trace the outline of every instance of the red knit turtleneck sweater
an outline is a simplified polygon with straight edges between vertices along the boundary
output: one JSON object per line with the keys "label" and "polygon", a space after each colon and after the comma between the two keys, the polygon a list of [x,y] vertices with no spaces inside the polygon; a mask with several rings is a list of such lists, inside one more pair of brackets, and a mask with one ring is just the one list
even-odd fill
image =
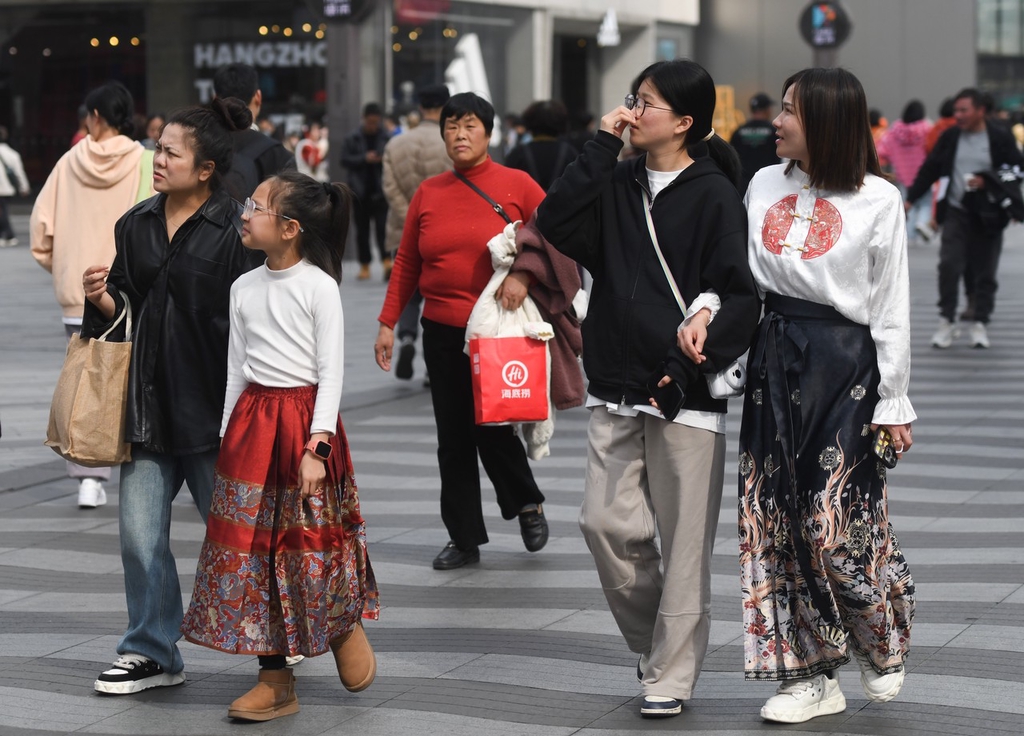
{"label": "red knit turtleneck sweater", "polygon": [[[414,290],[418,287],[424,298],[424,318],[450,326],[464,327],[473,307],[493,273],[487,242],[504,228],[506,223],[487,202],[450,171],[426,180],[419,186],[410,204],[400,246],[394,264],[379,322],[393,328]],[[498,165],[488,157],[484,162],[462,173],[502,207],[512,220],[528,221],[545,194],[527,173]]]}

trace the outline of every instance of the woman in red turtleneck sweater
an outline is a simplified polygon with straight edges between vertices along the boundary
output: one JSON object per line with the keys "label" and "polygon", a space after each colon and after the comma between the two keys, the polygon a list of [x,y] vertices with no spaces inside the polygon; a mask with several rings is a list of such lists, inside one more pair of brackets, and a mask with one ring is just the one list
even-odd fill
{"label": "woman in red turtleneck sweater", "polygon": [[[544,499],[532,475],[523,445],[511,426],[476,426],[474,416],[469,357],[463,351],[468,316],[494,271],[486,244],[506,223],[484,198],[450,171],[423,181],[412,199],[379,321],[380,327],[375,346],[375,361],[384,371],[390,370],[394,338],[393,327],[417,286],[424,297],[423,343],[438,435],[438,455],[441,480],[441,515],[451,539],[432,564],[435,569],[454,569],[479,560],[479,546],[488,541],[482,510],[477,453],[494,487],[504,519],[519,517],[522,536],[528,551],[539,551],[547,541],[548,531],[541,505]],[[486,152],[495,114],[491,104],[473,93],[452,95],[441,112],[440,128],[455,169],[501,206],[512,220],[529,220],[545,193],[526,173],[495,164]],[[506,309],[517,309],[527,294],[528,278],[524,273],[511,273],[495,295]]]}

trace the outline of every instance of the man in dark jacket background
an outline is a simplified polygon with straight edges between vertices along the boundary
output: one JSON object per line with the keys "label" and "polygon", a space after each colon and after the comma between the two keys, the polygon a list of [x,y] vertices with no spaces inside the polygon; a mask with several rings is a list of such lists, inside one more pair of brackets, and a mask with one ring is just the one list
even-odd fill
{"label": "man in dark jacket background", "polygon": [[767,94],[760,92],[752,97],[749,104],[752,117],[733,132],[730,143],[738,154],[742,167],[742,177],[739,187],[740,194],[745,192],[753,175],[761,168],[780,163],[776,150],[776,138],[775,129],[771,122],[774,102]]}
{"label": "man in dark jacket background", "polygon": [[368,103],[363,109],[361,126],[344,140],[341,159],[343,166],[348,170],[349,184],[355,196],[355,218],[360,269],[358,279],[363,280],[370,278],[370,264],[372,260],[370,245],[370,220],[374,222],[376,240],[384,272],[390,272],[391,259],[386,250],[386,223],[388,206],[382,189],[382,165],[384,149],[389,137],[383,126],[383,111],[378,103]]}
{"label": "man in dark jacket background", "polygon": [[[262,133],[254,122],[250,130],[238,131],[233,134],[235,154],[231,170],[224,176],[224,186],[235,200],[243,203],[264,179],[282,171],[295,168],[295,159],[280,142]],[[214,90],[217,98],[235,97],[246,103],[251,111],[254,121],[258,118],[262,104],[262,97],[257,70],[251,66],[240,62],[220,67],[214,75]]]}
{"label": "man in dark jacket background", "polygon": [[988,227],[971,201],[979,202],[983,199],[971,194],[987,186],[981,172],[998,172],[1024,166],[1024,160],[1011,133],[999,126],[988,124],[986,118],[987,106],[984,94],[972,87],[958,92],[954,102],[955,126],[943,133],[922,166],[908,192],[907,207],[930,190],[931,184],[943,177],[949,179],[944,198],[938,204],[937,219],[944,224],[939,255],[938,278],[940,324],[932,339],[932,346],[941,349],[949,348],[959,333],[956,317],[959,283],[969,261],[973,271],[974,321],[970,329],[970,342],[974,348],[988,348],[990,344],[986,326],[993,310],[997,285],[996,276],[1003,238],[1002,229]]}

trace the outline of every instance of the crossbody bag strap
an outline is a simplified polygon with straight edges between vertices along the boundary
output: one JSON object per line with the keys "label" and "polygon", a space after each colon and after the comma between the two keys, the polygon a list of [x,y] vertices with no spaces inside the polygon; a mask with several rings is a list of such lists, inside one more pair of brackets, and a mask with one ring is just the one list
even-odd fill
{"label": "crossbody bag strap", "polygon": [[493,210],[503,218],[507,224],[512,224],[512,220],[507,214],[502,207],[460,172],[456,170],[453,172],[456,177],[476,192],[481,197],[489,203]]}
{"label": "crossbody bag strap", "polygon": [[674,297],[684,317],[686,316],[687,308],[667,263],[660,247],[652,218],[650,204],[646,190],[642,189],[642,193],[645,216],[650,236],[661,266],[672,291]]}

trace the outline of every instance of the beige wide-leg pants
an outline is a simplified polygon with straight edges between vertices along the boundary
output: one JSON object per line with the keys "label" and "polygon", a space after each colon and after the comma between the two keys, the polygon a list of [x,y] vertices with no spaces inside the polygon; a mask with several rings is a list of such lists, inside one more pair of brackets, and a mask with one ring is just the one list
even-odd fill
{"label": "beige wide-leg pants", "polygon": [[588,462],[580,525],[595,562],[612,613],[630,649],[651,659],[643,681],[643,694],[689,700],[706,654],[710,628],[710,566],[723,489],[725,435],[669,422],[644,412],[635,417],[616,416],[603,407],[593,408],[588,429]]}

